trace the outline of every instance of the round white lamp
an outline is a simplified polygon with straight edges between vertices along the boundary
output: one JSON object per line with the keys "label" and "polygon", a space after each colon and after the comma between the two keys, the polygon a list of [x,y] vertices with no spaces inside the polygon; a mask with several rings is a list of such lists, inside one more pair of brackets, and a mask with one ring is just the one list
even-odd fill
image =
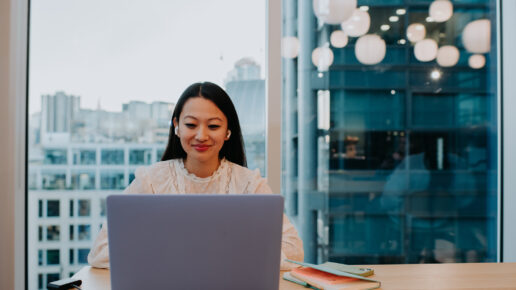
{"label": "round white lamp", "polygon": [[435,40],[431,39],[424,39],[420,41],[419,41],[415,44],[414,49],[415,58],[420,61],[423,62],[427,62],[431,61],[435,59],[437,55],[438,46]]}
{"label": "round white lamp", "polygon": [[408,39],[413,43],[415,43],[419,41],[424,39],[426,35],[426,29],[424,25],[419,23],[412,23],[414,24],[410,24],[407,28],[406,34]]}
{"label": "round white lamp", "polygon": [[460,56],[460,52],[459,51],[455,46],[451,45],[446,45],[448,46],[443,46],[438,49],[437,54],[437,58],[436,60],[439,65],[443,67],[451,67],[457,64],[458,61]]}
{"label": "round white lamp", "polygon": [[479,19],[471,22],[467,24],[463,31],[462,37],[463,43],[467,51],[477,54],[482,53],[486,53],[490,51],[491,37],[491,29],[490,20],[486,19]]}
{"label": "round white lamp", "polygon": [[312,60],[313,64],[317,67],[320,72],[328,71],[329,68],[333,62],[334,58],[334,55],[331,49],[327,47],[318,47],[313,50],[312,55]]}
{"label": "round white lamp", "polygon": [[468,62],[469,66],[474,69],[479,69],[485,66],[486,60],[483,54],[474,54],[469,57]]}
{"label": "round white lamp", "polygon": [[368,65],[372,65],[380,63],[384,59],[386,52],[386,43],[381,37],[377,35],[368,34],[360,37],[357,41],[355,47],[355,53],[356,57],[360,63]]}
{"label": "round white lamp", "polygon": [[289,59],[292,59],[297,57],[299,52],[299,41],[297,37],[291,36],[282,37],[281,48],[282,57]]}
{"label": "round white lamp", "polygon": [[348,20],[351,16],[357,5],[357,0],[313,0],[313,8],[314,12],[318,19],[326,23],[331,24],[339,24],[343,22]]}
{"label": "round white lamp", "polygon": [[431,4],[429,8],[429,14],[432,19],[436,22],[444,22],[451,18],[453,14],[453,5],[451,1],[445,0],[436,0],[431,3]]}
{"label": "round white lamp", "polygon": [[370,25],[370,17],[369,13],[360,9],[355,9],[350,19],[349,19],[341,24],[342,29],[350,36],[354,37],[358,37],[364,35],[369,31]]}
{"label": "round white lamp", "polygon": [[332,46],[338,48],[342,48],[346,46],[348,42],[348,37],[346,33],[344,31],[340,30],[336,30],[332,32],[330,36],[330,42]]}

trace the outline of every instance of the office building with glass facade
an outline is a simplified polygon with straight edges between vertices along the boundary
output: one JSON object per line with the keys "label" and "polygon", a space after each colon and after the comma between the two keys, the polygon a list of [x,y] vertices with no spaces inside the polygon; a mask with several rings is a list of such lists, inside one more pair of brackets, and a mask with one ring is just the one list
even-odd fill
{"label": "office building with glass facade", "polygon": [[[335,24],[325,23],[332,14],[317,13],[316,2],[325,7],[323,1],[284,1],[283,6],[284,37],[295,37],[299,47],[297,56],[283,57],[284,178],[283,189],[287,199],[286,211],[297,223],[305,243],[305,257],[308,262],[336,261],[351,264],[446,262],[480,262],[497,261],[497,214],[498,126],[496,13],[494,1],[453,1],[453,11],[448,20],[437,22],[428,15],[432,1],[358,1],[356,11],[347,22]],[[435,48],[452,47],[459,55],[449,63],[435,55],[429,61],[417,53],[420,44],[411,41],[412,24],[420,25],[427,34],[420,39],[438,44]],[[487,28],[476,31],[478,39],[487,48],[482,55],[468,49],[467,25],[476,21],[487,23]],[[486,60],[480,68],[471,64],[473,54]],[[333,38],[343,30],[346,42],[343,46]],[[368,26],[359,32],[358,25]],[[316,50],[326,49],[326,55]],[[321,65],[325,61],[330,65]]]}

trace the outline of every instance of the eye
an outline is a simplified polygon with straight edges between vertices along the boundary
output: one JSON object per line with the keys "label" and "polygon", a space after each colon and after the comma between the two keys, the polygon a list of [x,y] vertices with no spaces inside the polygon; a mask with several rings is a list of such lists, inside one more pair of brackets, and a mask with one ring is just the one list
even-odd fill
{"label": "eye", "polygon": [[220,125],[209,125],[208,127],[213,130],[220,128]]}
{"label": "eye", "polygon": [[187,123],[184,125],[188,128],[195,128],[196,125],[192,123]]}

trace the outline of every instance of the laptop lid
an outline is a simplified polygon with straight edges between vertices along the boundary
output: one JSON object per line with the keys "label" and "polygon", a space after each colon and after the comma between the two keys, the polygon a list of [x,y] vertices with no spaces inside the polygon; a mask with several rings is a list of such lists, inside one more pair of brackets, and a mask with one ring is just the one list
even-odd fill
{"label": "laptop lid", "polygon": [[278,289],[279,280],[283,206],[283,198],[279,195],[112,195],[107,198],[107,210],[111,284],[113,290],[148,289]]}

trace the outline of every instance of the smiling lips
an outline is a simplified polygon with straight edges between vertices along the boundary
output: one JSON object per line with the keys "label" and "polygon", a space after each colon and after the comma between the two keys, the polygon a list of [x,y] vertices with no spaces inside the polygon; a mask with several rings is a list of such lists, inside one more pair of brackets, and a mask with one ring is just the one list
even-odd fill
{"label": "smiling lips", "polygon": [[208,145],[193,145],[194,149],[198,151],[199,152],[203,152],[209,149],[210,146]]}

